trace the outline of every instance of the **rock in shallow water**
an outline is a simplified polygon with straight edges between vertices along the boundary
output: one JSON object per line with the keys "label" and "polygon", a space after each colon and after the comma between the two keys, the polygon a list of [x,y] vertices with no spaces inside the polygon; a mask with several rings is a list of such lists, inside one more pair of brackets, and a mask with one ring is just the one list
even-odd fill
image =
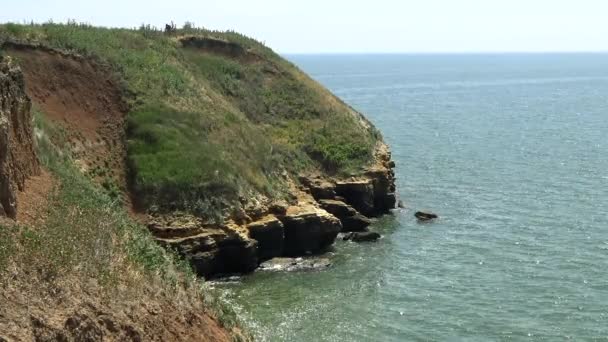
{"label": "rock in shallow water", "polygon": [[274,258],[260,264],[259,268],[260,270],[275,271],[312,271],[325,269],[332,265],[328,258],[303,258]]}
{"label": "rock in shallow water", "polygon": [[426,212],[418,211],[414,214],[417,219],[421,221],[428,221],[434,219],[438,217],[436,214]]}
{"label": "rock in shallow water", "polygon": [[374,232],[353,232],[344,235],[343,238],[344,241],[363,242],[372,242],[377,240],[382,236],[378,233]]}

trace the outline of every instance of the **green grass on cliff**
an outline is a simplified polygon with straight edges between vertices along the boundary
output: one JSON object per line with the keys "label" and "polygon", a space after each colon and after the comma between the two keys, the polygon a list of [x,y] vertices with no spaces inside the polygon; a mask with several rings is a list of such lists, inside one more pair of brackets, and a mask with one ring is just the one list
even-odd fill
{"label": "green grass on cliff", "polygon": [[[228,207],[240,196],[248,198],[257,194],[281,198],[285,193],[285,185],[279,176],[285,170],[293,174],[312,169],[320,169],[332,174],[345,175],[358,171],[369,162],[376,142],[380,137],[376,130],[350,108],[291,64],[255,40],[233,32],[218,32],[191,28],[167,34],[143,26],[139,29],[116,29],[98,28],[85,25],[49,24],[39,25],[0,24],[0,41],[15,40],[34,42],[92,57],[111,66],[124,82],[125,93],[131,108],[128,118],[128,160],[134,189],[147,207],[162,210],[184,209],[200,214]],[[178,37],[191,36],[209,37],[237,44],[247,53],[243,56],[230,56],[214,50],[182,47]]]}
{"label": "green grass on cliff", "polygon": [[[82,275],[111,283],[116,280],[117,270],[124,271],[131,267],[140,268],[144,271],[159,274],[164,278],[170,278],[172,272],[190,273],[189,267],[157,244],[146,228],[134,222],[117,200],[108,195],[107,191],[96,185],[84,174],[75,167],[66,146],[57,146],[62,144],[61,131],[58,127],[45,120],[43,113],[35,112],[35,126],[38,133],[37,146],[38,157],[43,167],[53,175],[56,185],[50,196],[48,208],[40,208],[45,221],[40,225],[0,229],[0,266],[5,266],[11,259],[23,268],[43,272],[42,278],[53,278],[76,271]],[[4,268],[0,267],[0,275],[4,272]]]}
{"label": "green grass on cliff", "polygon": [[[41,286],[61,288],[61,280],[71,277],[77,277],[85,288],[90,280],[106,289],[111,297],[114,290],[120,292],[126,287],[135,292],[142,291],[142,287],[148,286],[169,295],[178,290],[188,289],[203,298],[192,298],[193,303],[199,300],[226,328],[238,326],[235,312],[220,300],[219,296],[196,279],[189,264],[156,243],[146,227],[133,221],[118,200],[109,195],[107,190],[95,184],[75,167],[62,133],[61,128],[46,120],[43,113],[35,112],[36,142],[38,156],[43,167],[51,173],[56,183],[46,208],[40,208],[45,222],[19,226],[12,224],[0,227],[0,292],[7,286],[14,286],[20,281],[37,282]],[[145,302],[146,298],[136,297],[129,300]]]}

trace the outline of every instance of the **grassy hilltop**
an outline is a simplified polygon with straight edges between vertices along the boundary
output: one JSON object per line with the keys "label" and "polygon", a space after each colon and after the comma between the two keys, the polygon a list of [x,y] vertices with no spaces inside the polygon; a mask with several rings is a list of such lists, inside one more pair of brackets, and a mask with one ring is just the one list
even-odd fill
{"label": "grassy hilltop", "polygon": [[[17,339],[35,336],[78,337],[78,324],[111,313],[105,320],[126,325],[111,334],[134,330],[157,337],[182,331],[184,319],[194,319],[197,329],[185,329],[178,339],[189,340],[188,334],[206,334],[208,340],[248,339],[235,325],[234,314],[208,291],[202,291],[187,264],[155,243],[147,228],[133,220],[121,200],[129,197],[143,210],[162,213],[182,210],[206,219],[220,220],[252,198],[281,199],[290,197],[289,186],[302,173],[313,172],[340,177],[361,173],[371,162],[381,135],[366,119],[283,58],[255,40],[233,32],[219,32],[189,27],[167,33],[145,26],[138,29],[97,28],[85,24],[0,24],[0,56],[7,55],[0,63],[21,65],[34,116],[36,151],[44,172],[28,181],[19,203],[24,221],[18,216],[16,222],[0,218],[0,293],[12,301],[0,309],[0,326]],[[150,306],[165,307],[163,316],[149,315]],[[19,104],[27,102],[22,89]],[[98,320],[95,329],[106,329]],[[65,319],[65,327],[50,327],[61,323]],[[157,319],[171,320],[158,325]],[[89,309],[79,306],[85,300]],[[47,316],[56,319],[45,323]],[[12,115],[8,107],[3,114]]]}
{"label": "grassy hilltop", "polygon": [[169,34],[143,26],[139,29],[111,29],[72,24],[17,25],[7,24],[0,27],[0,41],[13,40],[39,42],[47,46],[88,56],[109,64],[123,82],[124,93],[129,103],[127,119],[127,151],[130,182],[133,190],[146,209],[165,210],[184,210],[202,214],[229,207],[240,197],[248,197],[260,194],[270,198],[285,197],[284,170],[293,175],[316,169],[330,174],[345,175],[357,171],[368,164],[379,134],[365,119],[287,61],[259,42],[234,32],[219,32],[191,28],[179,29]]}

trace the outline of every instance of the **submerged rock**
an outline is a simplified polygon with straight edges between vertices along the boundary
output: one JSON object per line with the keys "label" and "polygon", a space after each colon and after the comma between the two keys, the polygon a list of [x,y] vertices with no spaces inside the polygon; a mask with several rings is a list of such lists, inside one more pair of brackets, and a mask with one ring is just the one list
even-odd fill
{"label": "submerged rock", "polygon": [[421,221],[428,221],[439,217],[435,214],[426,212],[418,211],[414,214],[417,219]]}
{"label": "submerged rock", "polygon": [[378,233],[374,232],[352,232],[343,236],[343,240],[345,241],[362,242],[372,242],[377,240],[382,236]]}
{"label": "submerged rock", "polygon": [[260,264],[260,270],[277,271],[309,271],[320,270],[325,269],[331,266],[331,261],[327,258],[287,258],[281,257],[283,258],[274,258]]}

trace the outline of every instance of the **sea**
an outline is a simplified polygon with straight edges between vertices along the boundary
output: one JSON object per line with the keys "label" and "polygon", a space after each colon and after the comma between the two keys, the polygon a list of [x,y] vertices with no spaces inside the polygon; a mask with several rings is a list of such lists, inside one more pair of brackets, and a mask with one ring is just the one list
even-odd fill
{"label": "sea", "polygon": [[[608,341],[608,54],[574,54],[290,55],[285,57],[375,123],[391,148],[395,160],[398,196],[407,207],[375,221],[370,228],[384,236],[376,243],[337,242],[327,256],[333,265],[326,270],[313,272],[258,272],[216,285],[257,341]],[[419,209],[437,213],[440,218],[431,223],[419,223],[412,214]]]}

